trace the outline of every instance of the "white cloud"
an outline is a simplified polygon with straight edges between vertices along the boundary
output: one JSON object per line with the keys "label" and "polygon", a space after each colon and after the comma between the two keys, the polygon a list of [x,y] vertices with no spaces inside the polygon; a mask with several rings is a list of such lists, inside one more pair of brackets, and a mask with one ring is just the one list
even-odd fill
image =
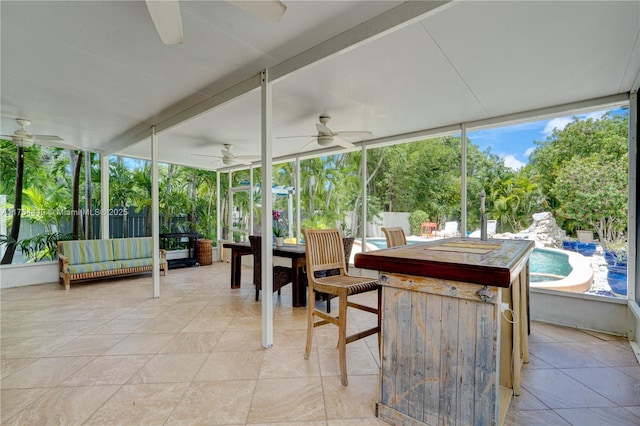
{"label": "white cloud", "polygon": [[[546,136],[550,136],[553,132],[554,129],[563,130],[567,125],[573,121],[573,117],[559,117],[548,121],[542,133]],[[603,110],[601,111],[596,111],[584,114],[578,115],[579,120],[585,120],[589,119],[598,120],[609,111]]]}
{"label": "white cloud", "polygon": [[518,170],[525,166],[525,163],[518,160],[514,155],[511,154],[503,156],[503,159],[505,166],[514,170]]}
{"label": "white cloud", "polygon": [[554,129],[563,130],[568,124],[572,122],[572,119],[569,117],[559,117],[551,120],[547,123],[543,131],[544,136],[548,136],[553,133]]}
{"label": "white cloud", "polygon": [[524,156],[528,157],[535,151],[535,147],[529,147],[525,152]]}

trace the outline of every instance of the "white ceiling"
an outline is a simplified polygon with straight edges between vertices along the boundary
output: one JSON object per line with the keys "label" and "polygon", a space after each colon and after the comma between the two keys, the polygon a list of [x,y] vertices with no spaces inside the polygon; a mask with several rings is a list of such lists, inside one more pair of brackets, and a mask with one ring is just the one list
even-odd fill
{"label": "white ceiling", "polygon": [[[399,1],[284,1],[288,8],[280,23],[262,19],[222,1],[181,1],[185,42],[175,47],[162,44],[143,1],[5,1],[0,2],[1,22],[1,134],[11,134],[16,128],[15,117],[32,119],[32,133],[60,135],[68,144],[92,150],[150,158],[149,140],[134,137],[138,132],[168,120],[192,106],[215,99],[217,94],[258,74],[263,69],[276,67],[296,56],[317,52],[314,46],[350,45],[359,32],[350,29],[368,20],[367,29],[383,30],[396,11],[409,8]],[[557,2],[526,1],[469,1],[452,3],[423,17],[283,76],[273,84],[273,137],[312,135],[321,112],[331,114],[331,130],[368,130],[379,138],[538,109],[637,90],[640,71],[640,1],[579,1]],[[260,90],[255,88],[240,97],[159,133],[159,160],[206,168],[223,167],[211,157],[199,157],[192,154],[219,155],[223,143],[233,143],[237,155],[260,154]],[[283,156],[298,153],[311,137],[275,139],[272,155]],[[318,149],[314,142],[304,150]]]}

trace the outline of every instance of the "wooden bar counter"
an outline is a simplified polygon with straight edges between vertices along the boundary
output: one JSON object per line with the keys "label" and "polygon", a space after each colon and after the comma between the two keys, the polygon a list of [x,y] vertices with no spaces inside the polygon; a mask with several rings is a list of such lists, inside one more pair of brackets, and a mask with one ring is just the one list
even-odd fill
{"label": "wooden bar counter", "polygon": [[381,396],[377,408],[378,417],[390,423],[400,425],[494,425],[503,423],[513,394],[520,394],[520,372],[523,362],[528,362],[528,328],[527,305],[529,278],[528,259],[534,247],[534,242],[519,240],[487,240],[451,238],[356,254],[355,267],[378,270],[380,283],[383,287]]}

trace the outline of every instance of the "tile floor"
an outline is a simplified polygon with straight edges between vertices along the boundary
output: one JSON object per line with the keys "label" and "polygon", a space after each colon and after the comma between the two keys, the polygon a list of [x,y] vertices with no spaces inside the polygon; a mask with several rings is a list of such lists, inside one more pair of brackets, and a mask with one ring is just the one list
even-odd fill
{"label": "tile floor", "polygon": [[[0,422],[12,425],[174,425],[256,424],[325,425],[369,425],[384,424],[375,417],[374,408],[378,393],[379,367],[376,336],[348,345],[349,387],[340,386],[335,327],[318,328],[310,361],[303,360],[306,319],[304,308],[291,308],[290,286],[284,287],[282,297],[275,296],[274,348],[262,349],[260,304],[255,302],[250,270],[243,270],[242,289],[229,289],[229,264],[216,263],[208,266],[173,270],[161,280],[161,299],[152,299],[151,277],[147,276],[74,285],[69,292],[56,284],[1,290],[1,401]],[[625,339],[534,322],[530,338],[531,362],[523,370],[523,394],[512,401],[506,425],[640,425],[640,367]],[[353,312],[351,328],[367,328],[374,319],[370,314]]]}

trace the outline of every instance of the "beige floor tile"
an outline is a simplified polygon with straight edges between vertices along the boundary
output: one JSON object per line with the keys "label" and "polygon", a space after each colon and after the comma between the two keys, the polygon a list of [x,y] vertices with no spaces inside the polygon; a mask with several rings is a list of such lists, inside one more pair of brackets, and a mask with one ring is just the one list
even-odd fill
{"label": "beige floor tile", "polygon": [[306,360],[304,358],[304,348],[300,349],[274,347],[265,351],[259,375],[259,378],[278,378],[301,377],[312,377],[320,375],[319,362],[317,358]]}
{"label": "beige floor tile", "polygon": [[77,356],[100,355],[119,342],[127,336],[124,335],[88,335],[84,336],[80,336],[58,348],[51,352],[51,356]]}
{"label": "beige floor tile", "polygon": [[106,356],[98,357],[82,368],[60,384],[62,386],[97,385],[124,384],[141,368],[152,358],[152,355],[124,355],[122,356]]}
{"label": "beige floor tile", "polygon": [[622,406],[640,406],[640,379],[634,378],[619,371],[614,368],[572,368],[562,370],[564,373],[602,395],[616,404]]}
{"label": "beige floor tile", "polygon": [[66,379],[91,361],[94,357],[52,357],[50,358],[41,358],[13,374],[2,381],[2,389],[32,388],[57,386],[61,382]]}
{"label": "beige floor tile", "polygon": [[261,351],[264,349],[261,342],[262,338],[261,330],[253,330],[251,331],[232,331],[224,332],[219,341],[215,349],[216,352],[221,351],[245,351],[250,350]]}
{"label": "beige floor tile", "polygon": [[85,387],[60,387],[48,390],[45,394],[9,420],[6,424],[13,425],[80,425],[97,409],[118,390],[118,386],[87,386]]}
{"label": "beige floor tile", "polygon": [[257,379],[259,374],[263,359],[264,351],[256,351],[230,352],[227,351],[223,352],[215,352],[211,353],[195,378],[195,381],[210,381],[227,380],[250,379]]}
{"label": "beige floor tile", "polygon": [[161,353],[184,353],[207,352],[213,351],[219,340],[222,335],[222,332],[216,332],[206,333],[178,333],[161,351]]}
{"label": "beige floor tile", "polygon": [[118,355],[141,354],[154,354],[159,352],[169,341],[175,337],[175,334],[161,333],[157,333],[153,334],[135,334],[127,337],[109,349],[104,355]]}
{"label": "beige floor tile", "polygon": [[368,417],[361,419],[351,419],[327,420],[327,426],[374,426],[378,425],[379,426],[383,426],[388,425],[388,423],[377,418]]}
{"label": "beige floor tile", "polygon": [[124,385],[86,421],[85,425],[101,426],[112,425],[159,425],[164,423],[182,398],[188,386],[188,383],[165,383],[161,384],[150,384]]}
{"label": "beige floor tile", "polygon": [[342,419],[375,418],[375,405],[379,398],[379,375],[354,376],[348,376],[349,385],[345,387],[341,383],[339,377],[323,377],[322,380],[324,390],[326,410],[328,419]]}
{"label": "beige floor tile", "polygon": [[567,344],[569,348],[573,349],[577,352],[583,353],[591,357],[600,360],[605,366],[638,366],[638,361],[635,356],[635,355],[629,348],[628,341],[626,349],[611,342],[596,342],[594,343],[577,343]]}
{"label": "beige floor tile", "polygon": [[[370,375],[379,373],[379,365],[368,347],[357,347],[352,343],[347,345],[346,354],[347,352],[347,375]],[[321,373],[324,376],[336,376],[340,375],[339,362],[339,357],[338,348],[332,349],[318,349],[318,355]]]}
{"label": "beige floor tile", "polygon": [[54,350],[62,346],[78,336],[48,336],[46,337],[15,337],[2,339],[2,358],[26,358],[48,356]]}
{"label": "beige floor tile", "polygon": [[249,413],[248,423],[296,421],[312,421],[325,419],[324,399],[321,381],[319,377],[305,377],[307,378],[263,379],[258,381]]}
{"label": "beige floor tile", "polygon": [[521,389],[521,394],[518,396],[513,396],[510,405],[510,409],[517,410],[544,410],[549,408],[532,394],[525,389]]}
{"label": "beige floor tile", "polygon": [[606,364],[598,357],[595,358],[582,351],[578,351],[566,343],[534,343],[530,345],[530,352],[545,362],[556,368],[585,367],[606,367]]}
{"label": "beige floor tile", "polygon": [[551,409],[566,408],[607,407],[615,405],[614,403],[557,369],[536,369],[523,371],[522,378],[523,387]]}
{"label": "beige floor tile", "polygon": [[10,358],[1,360],[0,375],[0,379],[4,379],[12,374],[28,365],[33,363],[38,359],[30,358]]}
{"label": "beige floor tile", "polygon": [[615,425],[616,426],[636,426],[640,424],[640,417],[635,415],[621,407],[602,407],[604,408],[559,409],[555,412],[572,425],[589,426]]}
{"label": "beige floor tile", "polygon": [[128,384],[155,383],[186,382],[191,382],[209,355],[206,353],[185,353],[183,354],[160,354],[156,355],[151,359],[131,377]]}
{"label": "beige floor tile", "polygon": [[188,322],[181,331],[182,333],[189,332],[222,332],[226,330],[234,319],[232,316],[224,317],[215,317],[217,318],[202,316],[198,315]]}
{"label": "beige floor tile", "polygon": [[124,318],[118,317],[118,318],[110,320],[104,323],[92,330],[92,334],[104,335],[105,334],[128,334],[132,333],[143,325],[149,318],[140,317],[128,318]]}
{"label": "beige floor tile", "polygon": [[569,426],[571,425],[555,412],[551,410],[534,410],[528,411],[509,412],[505,421],[504,426],[520,426],[524,425],[539,426]]}
{"label": "beige floor tile", "polygon": [[158,333],[178,333],[191,321],[191,317],[175,317],[160,316],[149,319],[133,332],[137,334]]}
{"label": "beige floor tile", "polygon": [[12,417],[48,392],[48,388],[34,388],[32,389],[3,389],[0,395],[0,422],[4,422],[12,418]]}
{"label": "beige floor tile", "polygon": [[218,425],[245,424],[249,410],[256,383],[254,380],[238,380],[234,381],[202,382],[193,382],[165,424],[169,425]]}

